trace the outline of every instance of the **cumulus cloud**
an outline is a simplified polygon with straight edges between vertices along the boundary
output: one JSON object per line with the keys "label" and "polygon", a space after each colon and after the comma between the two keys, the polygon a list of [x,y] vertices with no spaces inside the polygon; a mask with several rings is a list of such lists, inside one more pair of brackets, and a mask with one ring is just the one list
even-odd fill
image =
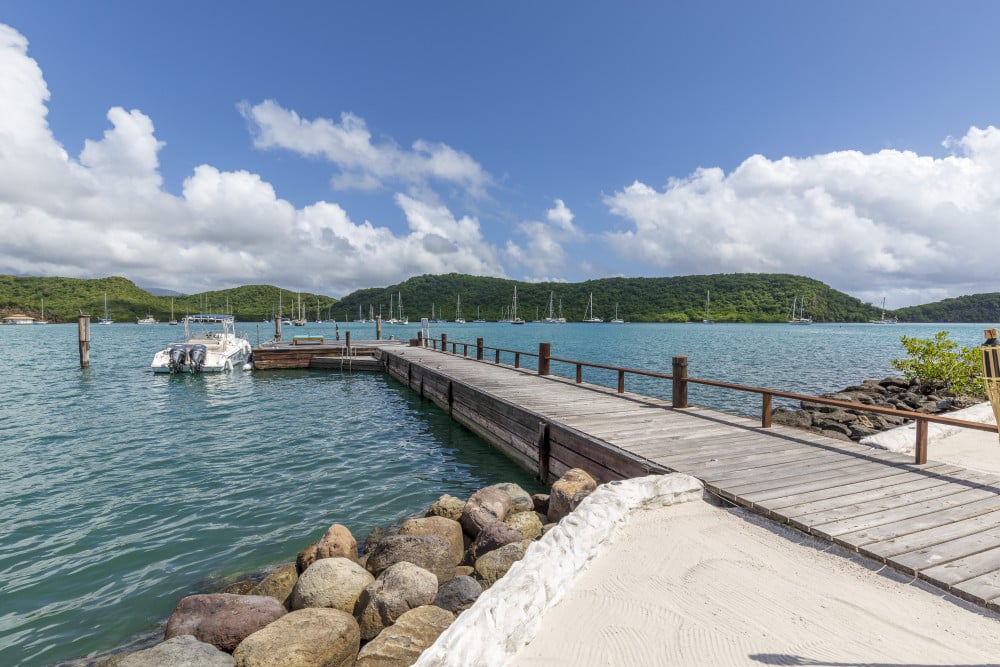
{"label": "cumulus cloud", "polygon": [[562,199],[555,199],[555,205],[546,212],[546,221],[529,221],[519,224],[517,230],[525,239],[523,245],[511,240],[506,243],[505,256],[512,264],[521,267],[527,272],[525,279],[535,281],[557,281],[565,279],[559,277],[569,269],[565,244],[583,239],[584,235],[573,223],[574,215]]}
{"label": "cumulus cloud", "polygon": [[321,157],[331,162],[342,171],[330,180],[335,189],[376,189],[392,182],[419,184],[434,180],[455,184],[477,197],[483,196],[492,178],[472,157],[445,144],[421,140],[415,141],[410,150],[405,150],[390,141],[375,143],[364,119],[350,113],[342,113],[339,122],[325,118],[310,120],[301,118],[295,111],[285,109],[272,99],[252,106],[245,101],[239,105],[240,112],[252,125],[255,146],[264,149],[282,148],[307,156]]}
{"label": "cumulus cloud", "polygon": [[984,129],[972,128],[963,138],[947,142],[955,154],[939,159],[907,151],[885,150],[872,154],[844,151],[803,158],[768,159],[759,155],[750,156],[729,175],[717,168],[702,168],[683,179],[671,180],[661,191],[638,181],[604,199],[611,212],[626,220],[625,228],[604,235],[619,258],[667,274],[755,271],[796,273],[818,278],[840,289],[874,302],[890,291],[912,303],[933,300],[950,294],[995,291],[995,243],[990,240],[1000,224],[1000,131],[991,126]]}
{"label": "cumulus cloud", "polygon": [[379,185],[393,179],[412,184],[412,195],[398,194],[395,201],[410,227],[401,234],[368,221],[355,222],[339,204],[322,201],[297,209],[257,174],[242,170],[227,172],[203,163],[184,180],[180,196],[163,191],[159,155],[166,143],[156,137],[153,119],[139,110],[113,106],[106,115],[110,126],[99,139],[86,140],[78,158],[71,157],[55,139],[46,121],[49,91],[38,63],[28,56],[28,41],[13,28],[0,24],[0,163],[0,273],[81,277],[124,275],[143,285],[166,287],[188,292],[261,282],[342,295],[358,288],[401,281],[414,274],[456,272],[503,276],[496,249],[485,240],[475,217],[453,215],[424,185],[434,179],[461,185],[471,192],[482,192],[490,178],[469,156],[442,144],[419,141],[408,151],[373,142],[361,119],[346,115],[340,124],[322,120],[306,122],[272,104],[259,105],[246,113],[261,120],[258,146],[285,146],[308,155],[313,149],[342,167],[344,177]]}

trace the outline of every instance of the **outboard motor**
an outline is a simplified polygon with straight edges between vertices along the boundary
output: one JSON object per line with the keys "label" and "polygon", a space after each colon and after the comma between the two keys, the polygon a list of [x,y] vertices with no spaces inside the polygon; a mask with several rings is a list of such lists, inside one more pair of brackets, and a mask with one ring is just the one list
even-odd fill
{"label": "outboard motor", "polygon": [[191,345],[188,349],[189,364],[193,372],[197,373],[201,371],[207,356],[207,349],[205,345]]}
{"label": "outboard motor", "polygon": [[187,359],[187,350],[185,345],[181,344],[175,344],[170,346],[168,353],[168,367],[171,373],[176,373],[181,371]]}

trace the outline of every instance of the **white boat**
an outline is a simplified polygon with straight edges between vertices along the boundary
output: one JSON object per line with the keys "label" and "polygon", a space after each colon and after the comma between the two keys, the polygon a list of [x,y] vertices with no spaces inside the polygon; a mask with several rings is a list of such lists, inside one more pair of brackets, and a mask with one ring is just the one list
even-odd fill
{"label": "white boat", "polygon": [[804,313],[804,303],[805,299],[800,303],[798,305],[798,309],[796,309],[797,302],[797,298],[793,298],[793,303],[791,313],[787,323],[797,325],[808,325],[813,323],[812,317],[806,317]]}
{"label": "white boat", "polygon": [[103,325],[109,325],[114,323],[114,320],[110,318],[110,315],[108,309],[107,293],[105,291],[104,298],[104,309],[105,313],[104,317],[99,319],[98,324]]}
{"label": "white boat", "polygon": [[560,302],[560,308],[558,318],[554,313],[554,292],[550,292],[550,297],[548,315],[543,321],[547,323],[565,323],[566,321],[561,312],[561,299]]}
{"label": "white boat", "polygon": [[512,304],[512,314],[509,323],[516,325],[521,325],[526,324],[524,320],[518,316],[517,311],[517,295],[516,284],[514,288]]}
{"label": "white boat", "polygon": [[625,323],[624,319],[618,317],[618,304],[616,301],[615,308],[615,317],[609,322],[614,323]]}
{"label": "white boat", "polygon": [[485,319],[480,316],[480,309],[478,305],[477,308],[477,314],[476,319],[472,322],[477,323],[485,323],[486,321]]}
{"label": "white boat", "polygon": [[705,315],[705,319],[703,319],[703,323],[708,324],[713,324],[714,320],[711,319],[710,314],[710,291],[706,289],[706,298]]}
{"label": "white boat", "polygon": [[587,308],[584,319],[582,321],[585,323],[600,323],[604,321],[600,318],[594,316],[593,311],[593,297],[591,291],[589,298]]}
{"label": "white boat", "polygon": [[137,324],[156,324],[159,322],[150,314],[148,312],[146,317],[137,319]]}
{"label": "white boat", "polygon": [[883,301],[881,311],[880,319],[876,320],[869,320],[869,323],[876,324],[897,324],[898,322],[897,318],[893,317],[890,318],[886,318],[885,313],[885,297],[883,297]]}
{"label": "white boat", "polygon": [[174,316],[174,298],[172,298],[171,301],[171,317],[169,321],[170,326],[171,325],[177,325],[178,323]]}
{"label": "white boat", "polygon": [[[185,332],[185,342],[172,344],[155,354],[151,366],[154,373],[173,373],[188,372],[193,373],[230,371],[236,368],[241,368],[251,359],[252,347],[245,335],[238,336],[234,329],[235,318],[230,315],[192,315],[184,318]],[[221,330],[202,330],[192,333],[192,325],[201,325],[210,323],[221,324]]]}
{"label": "white boat", "polygon": [[461,317],[460,295],[458,295],[457,298],[456,312],[456,316],[454,322],[458,324],[464,324],[466,323],[465,319]]}

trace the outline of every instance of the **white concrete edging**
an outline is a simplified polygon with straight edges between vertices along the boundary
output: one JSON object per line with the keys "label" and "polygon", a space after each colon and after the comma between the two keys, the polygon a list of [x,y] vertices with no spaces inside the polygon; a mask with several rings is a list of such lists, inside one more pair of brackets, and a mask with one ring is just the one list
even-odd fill
{"label": "white concrete edging", "polygon": [[656,475],[605,484],[599,487],[555,527],[528,548],[524,558],[513,565],[507,574],[481,595],[414,663],[417,667],[498,667],[508,663],[519,650],[535,637],[546,611],[559,602],[589,561],[601,554],[610,546],[618,529],[634,510],[662,507],[703,498],[703,484],[691,476],[676,473],[665,475]]}
{"label": "white concrete edging", "polygon": [[[913,453],[915,446],[915,422],[863,438],[858,443],[898,453]],[[986,402],[965,409],[952,412],[944,416],[951,418],[986,424],[995,423],[995,417],[990,403]],[[949,437],[965,430],[961,427],[934,423],[928,423],[928,441],[933,441]]]}

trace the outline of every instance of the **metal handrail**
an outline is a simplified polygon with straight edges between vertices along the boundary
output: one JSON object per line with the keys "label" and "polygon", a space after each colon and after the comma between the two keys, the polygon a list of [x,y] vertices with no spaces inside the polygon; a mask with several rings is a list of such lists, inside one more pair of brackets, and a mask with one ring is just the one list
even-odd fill
{"label": "metal handrail", "polygon": [[[673,357],[673,374],[563,358],[550,356],[550,343],[539,343],[539,353],[533,353],[485,346],[481,337],[474,344],[451,341],[452,354],[458,355],[458,345],[463,347],[463,356],[467,357],[470,344],[476,349],[476,361],[484,361],[484,350],[495,350],[495,363],[501,366],[500,353],[514,354],[514,368],[520,368],[521,355],[538,358],[538,375],[550,375],[550,362],[565,363],[576,367],[576,383],[583,383],[583,367],[617,372],[618,378],[617,393],[625,393],[625,377],[628,374],[669,380],[673,381],[672,407],[676,409],[687,408],[687,385],[691,383],[762,395],[761,428],[771,428],[772,399],[776,397],[899,417],[914,421],[916,426],[915,460],[916,464],[925,464],[927,460],[927,435],[929,422],[989,432],[998,433],[998,425],[973,422],[947,417],[790,392],[692,377],[687,376],[687,357],[679,356]],[[440,342],[442,352],[447,353],[448,340],[446,334],[441,334],[441,339],[424,339],[423,344],[431,344],[435,350]]]}

